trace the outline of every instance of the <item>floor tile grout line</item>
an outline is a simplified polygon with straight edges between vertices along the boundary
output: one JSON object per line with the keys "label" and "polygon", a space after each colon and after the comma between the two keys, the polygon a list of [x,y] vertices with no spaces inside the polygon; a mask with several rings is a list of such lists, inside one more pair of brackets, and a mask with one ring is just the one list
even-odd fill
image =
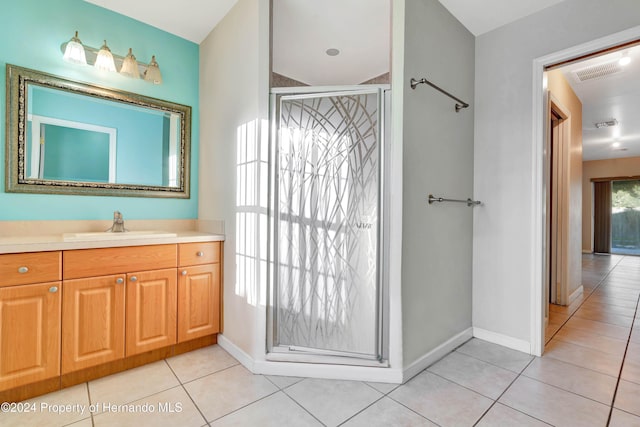
{"label": "floor tile grout line", "polygon": [[[616,376],[602,372],[603,371],[598,371],[594,369],[576,364],[576,363],[571,362],[557,358],[551,355],[546,355],[544,356],[566,364],[579,368],[603,375],[614,379],[617,378]],[[530,377],[526,375],[524,375],[530,378],[532,377]]]}
{"label": "floor tile grout line", "polygon": [[[461,354],[482,362],[486,363],[494,367],[496,367],[507,371],[513,373],[518,374],[522,372],[523,371],[517,371],[510,369],[504,367],[499,365],[485,360],[478,357],[477,356],[466,353],[457,349],[453,351]],[[536,357],[531,355],[532,359],[528,361],[526,366],[525,367]],[[428,367],[433,366],[432,364]],[[518,350],[514,350],[512,351],[516,351]]]}
{"label": "floor tile grout line", "polygon": [[[385,397],[387,397],[393,401],[394,402],[404,407],[414,413],[426,419],[430,422],[440,427],[442,426],[433,420],[419,413],[408,406],[389,395]],[[418,375],[422,373],[425,371],[421,371]]]}
{"label": "floor tile grout line", "polygon": [[260,374],[269,381],[280,390],[282,391],[304,380],[306,378],[302,378],[293,383],[288,385],[284,387],[281,387],[277,384],[270,378],[268,377],[271,375],[268,375]]}
{"label": "floor tile grout line", "polygon": [[[305,407],[283,389],[280,391],[301,408],[307,413],[314,419],[319,422],[322,426],[326,426],[326,425]],[[305,380],[300,381],[301,382]]]}
{"label": "floor tile grout line", "polygon": [[164,359],[164,360],[168,367],[176,378],[179,383],[180,386],[186,394],[191,401],[198,412],[207,425],[209,425],[208,421],[199,407],[196,403],[193,398],[189,393],[173,368],[167,360],[168,359]]}
{"label": "floor tile grout line", "polygon": [[[486,395],[480,392],[469,387],[459,383],[451,379],[444,377],[444,376],[432,371],[429,371],[427,367],[426,371],[431,374],[435,376],[437,376],[445,380],[457,385],[483,397],[490,400],[497,400],[492,397]],[[507,388],[521,375],[517,374],[513,381],[511,381],[507,387]],[[504,391],[499,395],[501,396]],[[510,371],[508,371],[512,373],[514,372]]]}
{"label": "floor tile grout line", "polygon": [[399,384],[391,383],[397,386],[388,392],[383,392],[379,390],[371,385],[366,381],[360,381],[364,384],[376,391],[383,394],[383,396],[387,396],[388,394],[392,392],[400,386],[403,384]]}
{"label": "floor tile grout line", "polygon": [[[553,339],[560,341],[580,347],[589,350],[603,354],[614,356],[621,356],[619,355],[614,353],[610,353],[603,351],[602,351],[597,348],[596,348],[579,343],[565,339],[562,337],[557,337],[557,336]],[[625,344],[628,342],[625,340],[620,340],[618,339],[620,342]]]}
{"label": "floor tile grout line", "polygon": [[[596,319],[584,317],[580,315],[575,315],[575,317],[586,320],[596,321],[610,325],[625,327],[629,327],[630,326],[620,325],[622,324],[613,323],[603,320]],[[630,316],[620,315],[616,315],[618,316],[630,318],[633,318]],[[574,315],[573,315],[569,317],[574,317]]]}
{"label": "floor tile grout line", "polygon": [[[608,335],[587,329],[577,328],[573,326],[569,325],[565,325],[562,329],[567,330],[572,330],[584,334],[588,334],[597,337],[607,338],[613,340],[622,342],[626,342],[626,338],[620,338],[616,336]],[[594,321],[594,322],[603,323],[603,322]],[[625,327],[619,326],[622,328],[627,328]],[[610,324],[604,324],[608,326]],[[619,325],[614,325],[617,326]]]}
{"label": "floor tile grout line", "polygon": [[[88,401],[90,406],[92,405],[91,400],[91,394],[88,380],[86,383],[85,381],[86,386]],[[94,416],[93,412],[90,411],[90,417],[92,425],[92,427],[96,426],[95,425]]]}
{"label": "floor tile grout line", "polygon": [[[496,401],[494,405],[492,405],[492,408],[496,404],[504,406],[510,409],[520,413],[538,421],[546,425],[551,427],[555,427],[554,425],[541,419],[537,417],[527,413],[522,410],[509,405],[509,404],[502,402]],[[486,414],[483,414],[483,417],[479,419],[475,424],[479,423]]]}
{"label": "floor tile grout line", "polygon": [[[616,262],[614,266],[609,269],[598,282],[591,292],[587,296],[578,306],[574,312],[569,315],[569,316],[552,335],[548,341],[549,343],[556,335],[567,323],[575,314],[586,302],[600,287],[605,280],[620,263],[624,257],[623,257]],[[545,341],[545,348],[547,344]]]}
{"label": "floor tile grout line", "polygon": [[[278,389],[253,401],[239,407],[225,414],[210,421],[208,421],[205,416],[205,422],[210,423],[221,419],[237,412],[250,406],[254,404],[278,393],[282,391]],[[260,375],[258,374],[253,374],[256,375]],[[198,409],[200,409],[199,406]]]}
{"label": "floor tile grout line", "polygon": [[[619,338],[618,336],[614,336],[610,334],[601,333],[588,328],[579,328],[575,326],[571,325],[566,325],[562,328],[573,330],[580,331],[584,333],[589,333],[601,337],[609,338],[625,342],[626,338]],[[611,325],[603,322],[595,321],[591,322],[601,323],[607,326]],[[623,328],[626,328],[618,325],[613,325]],[[588,319],[580,319],[585,320],[592,320]]]}
{"label": "floor tile grout line", "polygon": [[338,424],[338,426],[342,426],[343,425],[367,409],[386,397],[387,396],[383,394],[380,396],[375,400],[360,410],[353,414],[343,421]]}
{"label": "floor tile grout line", "polygon": [[[523,373],[524,377],[546,385],[554,388],[571,394],[591,401],[608,407],[609,404],[597,400],[591,397],[580,394],[574,391],[568,390],[561,387],[534,377],[531,377]],[[608,376],[613,379],[616,379],[616,377]]]}
{"label": "floor tile grout line", "polygon": [[198,380],[200,380],[206,377],[223,372],[232,368],[239,366],[244,366],[239,363],[226,367],[216,371],[206,374],[203,375],[199,377],[191,379],[187,381],[183,382],[179,379],[177,380],[179,381],[181,385],[186,385]]}
{"label": "floor tile grout line", "polygon": [[[129,405],[133,403],[142,399],[146,399],[147,398],[163,392],[176,388],[183,385],[178,380],[178,384],[176,384],[167,388],[162,388],[164,389],[154,391],[150,394],[138,397],[135,400],[127,401],[117,404],[120,405]],[[96,416],[99,415],[107,413],[107,412],[102,411],[95,414]],[[99,403],[96,400],[95,404]],[[108,376],[106,377],[100,377],[103,378],[107,378]],[[126,371],[120,371],[123,372],[128,372]],[[147,365],[142,365],[145,366],[149,366]],[[102,402],[103,404],[106,402]],[[111,402],[107,402],[105,403],[109,403]],[[101,378],[96,378],[99,379]]]}
{"label": "floor tile grout line", "polygon": [[[475,427],[484,417],[498,402],[517,380],[521,377],[523,372],[531,365],[536,358],[532,358],[529,362],[524,368],[521,373],[517,374],[517,375],[502,392],[495,400],[491,404],[476,421],[472,426]],[[525,415],[532,416],[527,414]]]}
{"label": "floor tile grout line", "polygon": [[632,323],[629,333],[625,350],[619,372],[611,403],[609,414],[607,422],[607,426],[611,425],[610,424],[617,395],[624,367],[629,346],[634,329],[635,322],[638,317],[638,309],[640,305],[640,295],[637,301]]}

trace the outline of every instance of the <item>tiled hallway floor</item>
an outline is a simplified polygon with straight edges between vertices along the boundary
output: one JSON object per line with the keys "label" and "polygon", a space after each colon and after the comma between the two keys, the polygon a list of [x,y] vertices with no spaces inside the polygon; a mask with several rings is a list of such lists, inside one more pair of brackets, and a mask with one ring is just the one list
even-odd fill
{"label": "tiled hallway floor", "polygon": [[[607,426],[640,426],[640,322],[636,313],[640,291],[640,258],[617,256],[584,256],[584,295],[570,307],[552,307],[545,356],[536,358],[476,339],[472,339],[403,385],[253,375],[218,346],[213,346],[30,400],[37,411],[28,413],[0,413],[0,425],[5,426],[221,426],[465,426]],[[88,413],[90,404],[95,413]]]}

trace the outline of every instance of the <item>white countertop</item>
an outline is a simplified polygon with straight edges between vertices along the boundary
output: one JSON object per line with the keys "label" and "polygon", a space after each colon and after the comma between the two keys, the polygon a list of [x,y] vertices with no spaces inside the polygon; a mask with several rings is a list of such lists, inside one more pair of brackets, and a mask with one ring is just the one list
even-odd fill
{"label": "white countertop", "polygon": [[154,237],[132,238],[123,239],[115,235],[113,239],[106,239],[83,241],[64,241],[62,234],[34,236],[22,236],[0,237],[0,254],[31,252],[65,250],[116,247],[153,245],[198,242],[221,241],[225,241],[225,236],[220,234],[215,234],[193,231],[176,232],[176,237]]}

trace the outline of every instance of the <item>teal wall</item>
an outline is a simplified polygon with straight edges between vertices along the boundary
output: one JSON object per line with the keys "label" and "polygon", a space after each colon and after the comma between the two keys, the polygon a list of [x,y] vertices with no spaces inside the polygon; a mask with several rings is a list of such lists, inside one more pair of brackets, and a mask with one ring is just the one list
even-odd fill
{"label": "teal wall", "polygon": [[[188,219],[197,217],[199,130],[199,45],[135,20],[79,0],[22,0],[4,3],[0,15],[0,56],[0,100],[5,100],[5,65],[9,63],[80,81],[137,93],[190,106],[192,107],[192,124],[191,199],[78,196],[5,193],[5,149],[0,150],[0,164],[3,170],[0,176],[0,220],[71,220],[110,219],[115,208],[123,212],[125,219]],[[163,85],[153,85],[146,82],[67,63],[63,60],[60,45],[71,38],[76,29],[83,44],[99,48],[105,38],[114,53],[124,55],[130,46],[139,61],[148,62],[152,55],[156,55],[163,77]],[[0,101],[0,118],[6,117],[6,104]],[[0,136],[7,134],[3,119],[0,123]]]}

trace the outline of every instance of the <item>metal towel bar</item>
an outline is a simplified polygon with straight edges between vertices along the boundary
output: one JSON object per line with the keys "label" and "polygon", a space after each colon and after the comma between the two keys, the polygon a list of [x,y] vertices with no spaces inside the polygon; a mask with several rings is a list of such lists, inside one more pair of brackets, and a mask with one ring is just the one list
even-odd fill
{"label": "metal towel bar", "polygon": [[420,80],[414,79],[416,78],[411,78],[410,83],[411,88],[415,90],[416,86],[419,84],[426,84],[437,90],[447,96],[458,102],[455,105],[455,111],[458,112],[464,108],[468,108],[469,104],[456,97],[438,86],[431,82],[425,78],[421,78]]}
{"label": "metal towel bar", "polygon": [[476,206],[481,204],[481,201],[475,201],[469,198],[465,200],[457,199],[450,199],[439,197],[435,197],[431,194],[429,194],[428,198],[428,202],[429,204],[433,204],[435,202],[446,202],[465,203],[470,207]]}

